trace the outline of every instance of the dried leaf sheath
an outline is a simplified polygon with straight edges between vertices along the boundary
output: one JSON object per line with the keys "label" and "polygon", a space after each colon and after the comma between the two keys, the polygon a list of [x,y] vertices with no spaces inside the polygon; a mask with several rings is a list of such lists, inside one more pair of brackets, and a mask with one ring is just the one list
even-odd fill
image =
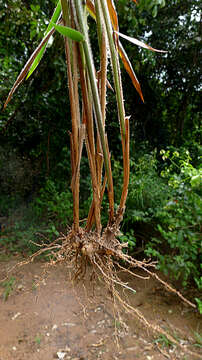
{"label": "dried leaf sheath", "polygon": [[129,121],[129,117],[126,117],[125,122],[126,132],[125,143],[123,147],[124,150],[123,155],[123,186],[121,198],[119,208],[116,217],[117,228],[118,227],[121,221],[125,210],[125,206],[128,192],[129,181],[130,169],[130,156],[129,152],[130,148],[130,140]]}
{"label": "dried leaf sheath", "polygon": [[[93,158],[90,150],[88,138],[86,138],[86,145],[88,156],[89,164],[91,173],[91,177],[93,189],[93,195],[94,213],[96,229],[97,232],[100,236],[101,231],[101,227],[100,202],[100,191],[99,186],[97,181],[97,177],[96,168],[94,165],[94,160]],[[90,216],[88,216],[87,227],[89,226],[90,222]]]}
{"label": "dried leaf sheath", "polygon": [[[96,12],[97,30],[99,42],[100,52],[100,70],[98,76],[98,86],[101,105],[102,119],[104,129],[105,127],[106,105],[106,94],[107,72],[107,45],[105,26],[104,28],[103,20],[101,16],[101,8],[98,0],[95,1]],[[103,156],[101,144],[98,135],[97,140],[97,154],[96,158],[97,160],[97,165],[98,181],[101,187],[102,176],[103,162]]]}
{"label": "dried leaf sheath", "polygon": [[[75,231],[78,232],[79,230],[79,174],[76,178],[74,174],[78,166],[78,160],[79,162],[78,153],[79,146],[78,131],[79,127],[78,122],[78,111],[77,107],[79,106],[78,97],[79,96],[75,93],[74,82],[77,89],[77,83],[78,79],[76,76],[73,81],[72,69],[69,40],[65,37],[64,37],[67,71],[68,85],[69,91],[70,105],[72,124],[72,140],[71,145],[72,149],[71,160],[73,164],[72,169],[74,171],[72,174],[72,180],[74,179],[74,183],[72,182],[73,204],[73,219],[74,223],[73,226]],[[63,20],[64,24],[68,24],[68,19],[66,13],[66,8],[64,8],[62,3]],[[73,63],[74,65],[76,55],[76,51],[75,46],[72,53],[73,59]]]}
{"label": "dried leaf sheath", "polygon": [[80,78],[81,92],[82,92],[83,110],[86,116],[83,116],[83,120],[86,124],[87,136],[88,136],[90,149],[93,157],[95,160],[95,149],[94,132],[93,117],[92,100],[92,96],[89,92],[89,82],[87,78],[87,72],[85,68],[83,67],[81,53],[81,48],[78,48],[78,62]]}

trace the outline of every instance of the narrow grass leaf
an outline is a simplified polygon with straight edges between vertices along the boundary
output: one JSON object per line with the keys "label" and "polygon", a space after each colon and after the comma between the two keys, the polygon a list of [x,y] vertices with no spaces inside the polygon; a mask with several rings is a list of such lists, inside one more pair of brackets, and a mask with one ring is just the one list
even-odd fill
{"label": "narrow grass leaf", "polygon": [[[44,34],[45,37],[53,27],[52,22],[57,22],[60,16],[61,12],[61,4],[59,0],[58,3],[55,9],[51,19],[46,30]],[[26,78],[27,79],[29,78],[34,71],[38,65],[41,59],[45,52],[48,41],[44,44],[44,45],[35,59],[32,65]]]}
{"label": "narrow grass leaf", "polygon": [[118,46],[119,50],[119,54],[123,63],[124,66],[131,79],[133,84],[140,96],[143,102],[144,102],[144,100],[140,84],[135,74],[129,59],[121,43],[119,41]]}
{"label": "narrow grass leaf", "polygon": [[11,98],[13,94],[20,84],[24,79],[28,72],[36,57],[39,53],[44,44],[46,43],[55,30],[53,27],[49,32],[42,40],[38,47],[35,50],[25,65],[21,71],[14,84],[11,90],[10,91],[3,108],[5,109]]}
{"label": "narrow grass leaf", "polygon": [[78,42],[83,41],[84,41],[84,35],[78,31],[72,28],[61,25],[57,25],[53,23],[52,23],[55,29],[61,34],[66,37],[70,38],[70,39]]}
{"label": "narrow grass leaf", "polygon": [[115,31],[119,36],[129,41],[134,44],[146,49],[148,49],[152,51],[164,53],[168,53],[166,52],[168,51],[160,50],[153,48],[149,45],[141,41],[126,35],[119,32]]}
{"label": "narrow grass leaf", "polygon": [[113,28],[116,31],[114,32],[118,32],[118,19],[116,10],[114,5],[113,0],[107,0],[108,7],[111,21]]}

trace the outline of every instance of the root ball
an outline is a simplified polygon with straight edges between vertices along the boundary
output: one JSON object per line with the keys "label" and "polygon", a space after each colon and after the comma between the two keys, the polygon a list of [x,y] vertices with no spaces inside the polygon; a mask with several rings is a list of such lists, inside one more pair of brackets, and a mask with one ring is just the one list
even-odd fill
{"label": "root ball", "polygon": [[81,250],[82,254],[89,257],[93,257],[92,256],[95,252],[95,248],[93,244],[91,243],[86,243],[88,244],[84,244]]}

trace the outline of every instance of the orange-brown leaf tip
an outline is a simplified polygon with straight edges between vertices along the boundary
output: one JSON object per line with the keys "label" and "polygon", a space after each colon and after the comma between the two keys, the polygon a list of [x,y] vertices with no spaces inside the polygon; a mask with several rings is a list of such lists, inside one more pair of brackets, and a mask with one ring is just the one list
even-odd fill
{"label": "orange-brown leaf tip", "polygon": [[123,64],[131,79],[133,84],[140,96],[143,102],[144,102],[143,94],[142,93],[140,84],[133,69],[132,64],[131,64],[129,59],[121,43],[119,41],[118,46],[119,54],[123,63]]}
{"label": "orange-brown leaf tip", "polygon": [[136,45],[149,50],[157,52],[166,53],[167,53],[167,51],[161,50],[160,50],[153,48],[149,45],[135,38],[133,38],[124,34],[121,33],[117,31],[117,34],[121,37],[127,40]]}
{"label": "orange-brown leaf tip", "polygon": [[92,18],[96,19],[96,14],[95,7],[91,0],[87,0],[86,2],[86,6],[88,11]]}
{"label": "orange-brown leaf tip", "polygon": [[113,28],[116,31],[118,31],[119,26],[118,25],[118,19],[116,10],[113,0],[107,0],[108,7],[111,21]]}

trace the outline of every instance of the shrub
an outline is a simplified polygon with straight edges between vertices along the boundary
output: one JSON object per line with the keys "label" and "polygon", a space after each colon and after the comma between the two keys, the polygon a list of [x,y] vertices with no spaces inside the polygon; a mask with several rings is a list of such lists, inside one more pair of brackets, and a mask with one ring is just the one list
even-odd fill
{"label": "shrub", "polygon": [[[122,224],[122,228],[121,229],[124,235],[121,235],[120,240],[126,242],[128,241],[130,252],[134,252],[135,247],[141,245],[143,250],[146,244],[146,243],[151,236],[150,232],[154,231],[156,223],[156,214],[163,206],[168,197],[168,187],[165,181],[158,175],[158,162],[155,149],[155,151],[141,155],[138,160],[132,159],[130,163],[131,171],[128,196],[126,206],[126,210]],[[119,161],[114,161],[113,166],[114,166],[115,182],[114,180],[117,199],[121,193],[120,165]]]}
{"label": "shrub", "polygon": [[69,188],[64,191],[58,191],[56,183],[48,178],[44,187],[40,190],[39,195],[36,199],[34,203],[34,208],[37,215],[38,216],[47,220],[51,223],[59,226],[59,225],[64,227],[72,222],[72,211],[73,207],[72,202],[72,194]]}
{"label": "shrub", "polygon": [[156,216],[158,221],[157,228],[161,237],[153,237],[146,247],[146,254],[149,256],[155,256],[158,260],[158,268],[166,274],[176,279],[181,279],[183,286],[187,286],[188,282],[194,279],[198,286],[199,281],[202,243],[200,237],[201,225],[201,207],[200,188],[199,184],[201,180],[201,170],[192,167],[190,153],[183,148],[181,152],[166,150],[161,151],[162,159],[167,162],[165,169],[161,172],[161,176],[166,179],[169,187],[169,197],[163,207],[157,211]]}
{"label": "shrub", "polygon": [[[164,166],[157,159],[157,155],[156,151],[140,156],[137,161],[131,160],[131,176],[125,216],[122,225],[122,234],[120,237],[120,242],[128,242],[129,246],[128,248],[131,253],[138,252],[137,247],[141,245],[142,249],[148,257],[153,257],[158,260],[158,268],[167,275],[172,278],[181,280],[182,286],[187,286],[190,281],[194,281],[199,289],[200,275],[200,266],[202,254],[201,252],[202,246],[200,238],[201,225],[201,169],[193,167],[191,157],[187,149],[181,148],[180,151],[171,147],[170,149],[161,151],[161,154]],[[119,175],[120,162],[114,160],[114,167],[116,192],[117,196],[120,196],[121,183]]]}

